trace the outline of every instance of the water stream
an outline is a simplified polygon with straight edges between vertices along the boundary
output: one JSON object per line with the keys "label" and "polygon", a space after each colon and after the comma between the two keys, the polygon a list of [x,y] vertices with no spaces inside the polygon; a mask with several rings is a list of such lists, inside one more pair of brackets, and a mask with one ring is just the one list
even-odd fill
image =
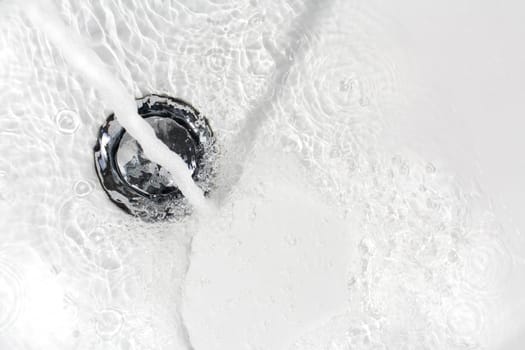
{"label": "water stream", "polygon": [[95,52],[91,50],[83,38],[66,26],[60,18],[54,4],[48,0],[23,2],[24,10],[31,22],[38,28],[43,31],[48,38],[60,51],[66,60],[91,86],[95,87],[108,107],[112,109],[122,126],[138,141],[147,157],[152,161],[163,166],[168,170],[177,186],[192,205],[199,211],[209,211],[211,207],[204,197],[203,191],[195,184],[192,178],[192,172],[181,157],[171,150],[157,138],[153,129],[145,120],[138,115],[135,101],[123,85],[113,74]]}

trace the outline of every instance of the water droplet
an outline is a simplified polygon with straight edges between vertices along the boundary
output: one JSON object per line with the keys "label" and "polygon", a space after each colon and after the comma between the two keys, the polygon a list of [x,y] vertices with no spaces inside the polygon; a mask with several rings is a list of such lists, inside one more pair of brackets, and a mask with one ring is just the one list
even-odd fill
{"label": "water droplet", "polygon": [[124,322],[124,318],[122,314],[119,310],[115,309],[104,309],[97,314],[96,319],[95,329],[98,335],[103,339],[111,339],[119,333],[122,328]]}
{"label": "water droplet", "polygon": [[77,112],[70,110],[63,110],[58,112],[56,116],[56,124],[60,132],[64,134],[72,134],[77,131],[80,125],[80,118]]}
{"label": "water droplet", "polygon": [[76,195],[80,197],[84,197],[91,193],[94,187],[92,183],[90,181],[84,180],[80,180],[75,183],[74,187],[74,191]]}

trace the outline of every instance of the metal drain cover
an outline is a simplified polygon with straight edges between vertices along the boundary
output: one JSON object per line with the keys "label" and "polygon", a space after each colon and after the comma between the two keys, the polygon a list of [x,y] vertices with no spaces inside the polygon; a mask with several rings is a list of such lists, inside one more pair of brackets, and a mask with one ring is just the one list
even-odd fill
{"label": "metal drain cover", "polygon": [[[169,173],[159,165],[147,159],[138,143],[118,122],[112,113],[100,129],[94,151],[96,169],[101,184],[111,200],[124,210],[147,221],[152,221],[187,215],[191,210],[180,191],[172,181]],[[208,122],[194,107],[182,100],[162,95],[149,95],[137,100],[139,114],[152,126],[158,138],[174,152],[180,155],[193,171],[193,179],[207,194],[211,187],[213,156],[215,152],[215,140]]]}

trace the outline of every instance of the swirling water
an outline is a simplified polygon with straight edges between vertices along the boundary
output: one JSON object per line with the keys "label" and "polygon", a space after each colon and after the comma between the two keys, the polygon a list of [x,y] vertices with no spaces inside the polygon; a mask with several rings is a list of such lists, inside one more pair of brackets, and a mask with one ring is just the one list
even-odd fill
{"label": "swirling water", "polygon": [[137,96],[149,93],[167,93],[188,100],[209,117],[223,151],[218,183],[221,208],[216,216],[205,221],[191,217],[179,222],[148,224],[132,219],[108,202],[93,171],[92,152],[96,131],[109,112],[93,88],[69,66],[52,44],[19,13],[13,12],[0,23],[0,208],[2,228],[0,246],[0,348],[13,349],[295,349],[487,349],[505,287],[516,273],[518,258],[482,193],[458,182],[446,166],[385,142],[387,133],[403,110],[407,80],[399,49],[390,45],[383,26],[385,20],[358,1],[311,2],[299,0],[281,1],[90,1],[56,0],[62,19],[88,42],[126,88]]}

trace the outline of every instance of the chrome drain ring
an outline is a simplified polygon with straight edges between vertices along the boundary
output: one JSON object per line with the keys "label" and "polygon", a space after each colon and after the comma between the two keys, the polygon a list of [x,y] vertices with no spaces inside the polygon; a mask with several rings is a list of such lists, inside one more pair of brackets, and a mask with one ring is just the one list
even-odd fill
{"label": "chrome drain ring", "polygon": [[[190,213],[191,209],[179,189],[172,183],[169,174],[158,164],[150,162],[143,154],[140,145],[129,135],[112,114],[100,128],[94,149],[95,167],[101,184],[111,201],[127,212],[148,221],[153,221],[175,217],[181,217]],[[207,119],[201,115],[193,106],[183,100],[163,95],[148,95],[137,100],[138,112],[154,129],[158,137],[173,151],[180,155],[193,171],[193,178],[206,194],[210,191],[213,174],[213,157],[215,153],[215,139]]]}

